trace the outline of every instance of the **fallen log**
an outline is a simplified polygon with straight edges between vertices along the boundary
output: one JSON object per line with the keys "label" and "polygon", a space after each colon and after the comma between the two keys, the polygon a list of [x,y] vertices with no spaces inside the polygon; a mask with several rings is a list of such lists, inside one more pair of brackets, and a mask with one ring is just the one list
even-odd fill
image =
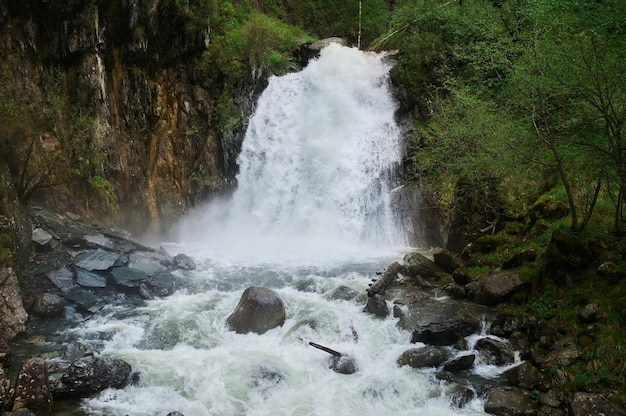
{"label": "fallen log", "polygon": [[309,345],[326,352],[334,356],[339,357],[345,355],[337,351],[313,342],[309,342]]}
{"label": "fallen log", "polygon": [[371,297],[377,294],[382,295],[388,286],[395,280],[402,269],[402,266],[398,262],[394,262],[385,270],[380,279],[377,280],[367,291],[368,296]]}

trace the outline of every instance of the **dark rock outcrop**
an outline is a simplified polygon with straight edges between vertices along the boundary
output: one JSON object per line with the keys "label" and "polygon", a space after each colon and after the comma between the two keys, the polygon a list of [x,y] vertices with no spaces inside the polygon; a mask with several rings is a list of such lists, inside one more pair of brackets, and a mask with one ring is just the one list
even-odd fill
{"label": "dark rock outcrop", "polygon": [[48,375],[46,365],[44,359],[40,358],[33,358],[24,362],[18,374],[15,390],[15,398],[13,404],[13,410],[17,410],[21,408],[27,408],[32,411],[44,413],[51,412],[53,404],[53,396],[48,384]]}
{"label": "dark rock outcrop", "polygon": [[63,397],[72,396],[85,397],[108,388],[122,388],[128,383],[131,372],[131,366],[122,360],[116,358],[106,357],[88,356],[74,361],[65,371],[59,380],[51,383],[50,386],[52,393],[55,397]]}
{"label": "dark rock outcrop", "polygon": [[426,299],[405,306],[407,311],[402,311],[399,321],[399,326],[412,333],[412,342],[423,342],[427,344],[439,346],[452,345],[460,338],[473,334],[479,329],[485,317],[490,314],[487,308],[468,302],[449,299],[444,302],[433,299]]}
{"label": "dark rock outcrop", "polygon": [[235,310],[227,319],[227,324],[230,330],[243,334],[253,332],[259,334],[263,334],[269,330],[283,325],[286,318],[284,305],[282,301],[275,292],[267,288],[261,287],[250,287],[244,291]]}
{"label": "dark rock outcrop", "polygon": [[20,288],[17,278],[12,268],[0,269],[0,345],[5,344],[12,339],[18,334],[25,332],[28,315],[23,306]]}

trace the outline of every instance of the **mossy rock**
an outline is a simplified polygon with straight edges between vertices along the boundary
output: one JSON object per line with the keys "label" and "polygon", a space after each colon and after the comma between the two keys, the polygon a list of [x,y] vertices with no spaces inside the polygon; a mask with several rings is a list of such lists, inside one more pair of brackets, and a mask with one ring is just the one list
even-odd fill
{"label": "mossy rock", "polygon": [[490,235],[485,235],[478,238],[472,243],[472,251],[484,254],[488,254],[496,250],[499,246],[505,242],[505,238],[497,234]]}
{"label": "mossy rock", "polygon": [[537,199],[528,212],[531,219],[561,219],[569,214],[569,207],[563,202],[558,200],[552,195],[543,195]]}

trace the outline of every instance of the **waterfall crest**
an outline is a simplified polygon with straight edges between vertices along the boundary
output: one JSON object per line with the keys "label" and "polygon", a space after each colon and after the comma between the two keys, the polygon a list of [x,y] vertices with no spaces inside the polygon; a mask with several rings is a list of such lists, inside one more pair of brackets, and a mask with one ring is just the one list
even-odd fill
{"label": "waterfall crest", "polygon": [[296,254],[329,255],[348,255],[353,249],[402,247],[405,243],[391,209],[391,190],[394,186],[394,174],[401,156],[401,134],[394,117],[397,106],[391,94],[388,76],[391,65],[382,54],[369,53],[332,43],[322,50],[320,56],[300,72],[272,78],[259,100],[256,112],[250,121],[238,160],[240,170],[237,178],[238,186],[231,199],[222,205],[213,204],[187,225],[185,240],[195,239],[230,253],[254,253],[264,255],[282,253],[292,258]]}

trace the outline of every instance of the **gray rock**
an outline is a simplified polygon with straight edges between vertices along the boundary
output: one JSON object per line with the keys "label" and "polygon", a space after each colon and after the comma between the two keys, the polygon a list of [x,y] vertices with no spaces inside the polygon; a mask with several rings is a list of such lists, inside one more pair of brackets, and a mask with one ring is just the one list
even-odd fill
{"label": "gray rock", "polygon": [[345,286],[339,286],[331,293],[330,298],[336,300],[344,300],[348,301],[354,299],[358,295],[357,291],[349,287]]}
{"label": "gray rock", "polygon": [[47,278],[58,288],[64,292],[68,292],[71,288],[75,286],[74,278],[75,274],[73,270],[69,267],[65,266],[58,269],[50,271],[46,273]]}
{"label": "gray rock", "polygon": [[504,386],[506,387],[497,387],[490,390],[486,397],[484,408],[485,412],[495,415],[502,416],[534,416],[537,411],[537,405],[530,395],[527,391],[516,387]]}
{"label": "gray rock", "polygon": [[33,314],[44,317],[54,317],[63,314],[65,306],[65,299],[58,295],[50,293],[39,293],[33,296],[33,301],[30,307],[30,310]]}
{"label": "gray rock", "polygon": [[66,293],[65,298],[66,302],[71,302],[75,304],[81,308],[91,312],[95,312],[100,309],[98,306],[98,297],[90,291],[83,289],[79,287],[75,287]]}
{"label": "gray rock", "polygon": [[603,397],[597,394],[577,392],[572,394],[569,401],[569,408],[571,416],[587,416],[591,415],[606,416],[624,416],[625,412],[617,408]]}
{"label": "gray rock", "polygon": [[79,359],[73,362],[63,374],[59,380],[51,383],[52,393],[56,396],[58,395],[62,397],[72,396],[85,397],[103,390],[107,388],[122,388],[128,383],[131,372],[131,365],[117,358],[105,357],[87,356]]}
{"label": "gray rock", "polygon": [[59,242],[52,234],[43,229],[39,228],[35,228],[32,232],[32,241],[41,248],[44,248],[48,250],[53,250],[58,246]]}
{"label": "gray rock", "polygon": [[549,352],[543,359],[540,364],[541,369],[549,369],[553,367],[565,367],[573,363],[577,359],[582,355],[575,345],[567,345],[565,346],[554,350]]}
{"label": "gray rock", "polygon": [[476,358],[476,354],[467,354],[462,356],[455,358],[449,361],[444,364],[443,369],[450,372],[456,372],[468,370],[473,367]]}
{"label": "gray rock", "polygon": [[597,319],[600,307],[597,303],[591,303],[586,305],[579,311],[577,315],[580,320],[585,323],[592,323],[597,321]]}
{"label": "gray rock", "polygon": [[520,280],[518,273],[514,272],[502,272],[488,275],[469,283],[465,286],[468,298],[480,304],[493,306],[509,300],[512,295],[524,289],[528,285]]}
{"label": "gray rock", "polygon": [[175,256],[174,256],[173,260],[175,265],[179,268],[185,270],[194,270],[196,269],[196,265],[194,261],[188,256],[184,254],[179,254]]}
{"label": "gray rock", "polygon": [[87,243],[92,245],[110,250],[115,250],[115,245],[111,239],[99,233],[99,234],[90,235],[86,235],[84,238]]}
{"label": "gray rock", "polygon": [[11,340],[17,335],[26,331],[26,323],[28,319],[28,315],[23,305],[19,283],[17,277],[12,268],[2,268],[0,271],[0,306],[0,345]]}
{"label": "gray rock", "polygon": [[107,277],[76,267],[76,280],[79,285],[83,287],[90,288],[105,288],[107,285]]}
{"label": "gray rock", "polygon": [[406,351],[399,357],[397,361],[398,365],[403,366],[407,365],[414,368],[431,367],[438,367],[449,359],[449,354],[445,349],[436,347],[422,347],[420,348],[413,348]]}
{"label": "gray rock", "polygon": [[128,266],[129,268],[141,271],[147,275],[150,276],[157,272],[166,271],[166,267],[162,263],[166,263],[169,261],[167,256],[155,252],[143,251],[137,251],[129,254]]}
{"label": "gray rock", "polygon": [[97,270],[102,271],[107,270],[113,266],[118,260],[120,256],[118,253],[113,252],[101,249],[95,249],[97,250],[92,250],[78,254],[75,258],[75,264],[76,266],[89,271]]}
{"label": "gray rock", "polygon": [[504,365],[513,363],[515,355],[513,350],[510,345],[498,340],[486,337],[480,339],[476,342],[475,349],[481,353],[489,364]]}
{"label": "gray rock", "polygon": [[15,390],[15,395],[13,409],[27,408],[32,411],[39,413],[47,413],[52,411],[53,401],[53,397],[48,385],[48,377],[46,365],[43,358],[32,358],[27,360],[23,363],[18,375]]}
{"label": "gray rock", "polygon": [[364,312],[369,313],[377,317],[381,318],[385,318],[390,315],[390,311],[385,299],[382,295],[378,294],[374,294],[373,296],[369,297],[367,302],[363,310]]}
{"label": "gray rock", "polygon": [[440,346],[453,344],[463,337],[473,334],[479,329],[484,318],[491,312],[483,306],[460,300],[448,299],[444,302],[433,299],[426,299],[421,301],[407,305],[408,311],[400,316],[398,323],[399,327],[412,333],[412,342],[423,342],[427,344]]}
{"label": "gray rock", "polygon": [[329,368],[337,373],[349,375],[349,374],[353,374],[358,371],[358,367],[354,358],[347,355],[343,355],[339,356],[332,356],[331,361]]}
{"label": "gray rock", "polygon": [[261,287],[250,287],[245,290],[240,299],[239,303],[232,314],[227,319],[227,324],[230,330],[243,334],[251,332],[262,334],[269,330],[283,325],[286,318],[284,305],[282,301],[275,292],[267,288]]}
{"label": "gray rock", "polygon": [[542,372],[541,372],[529,362],[525,362],[504,372],[503,374],[511,385],[523,388],[527,390],[535,390],[546,391],[549,387],[549,381]]}
{"label": "gray rock", "polygon": [[137,288],[143,283],[147,282],[149,278],[147,274],[142,270],[137,269],[129,267],[116,267],[111,270],[111,274],[117,284],[123,287],[130,288]]}

